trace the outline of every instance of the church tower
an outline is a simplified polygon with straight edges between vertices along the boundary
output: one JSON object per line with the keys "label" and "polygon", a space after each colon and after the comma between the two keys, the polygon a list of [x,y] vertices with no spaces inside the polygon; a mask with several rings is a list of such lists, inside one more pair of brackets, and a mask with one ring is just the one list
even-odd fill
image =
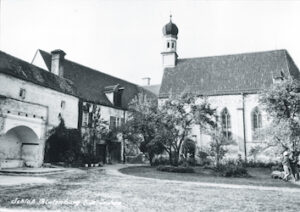
{"label": "church tower", "polygon": [[172,15],[170,15],[170,22],[163,27],[163,34],[164,44],[162,55],[163,66],[164,68],[171,67],[175,67],[176,65],[177,58],[178,56],[176,51],[177,47],[177,41],[178,29],[176,25],[172,22]]}

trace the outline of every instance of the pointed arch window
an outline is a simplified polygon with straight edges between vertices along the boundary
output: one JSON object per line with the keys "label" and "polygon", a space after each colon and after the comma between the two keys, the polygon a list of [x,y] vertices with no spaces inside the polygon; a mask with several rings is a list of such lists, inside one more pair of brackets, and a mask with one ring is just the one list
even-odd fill
{"label": "pointed arch window", "polygon": [[170,44],[171,43],[167,42],[167,48],[170,48]]}
{"label": "pointed arch window", "polygon": [[224,108],[221,113],[221,125],[223,134],[228,138],[230,138],[232,133],[231,132],[231,117],[229,112],[227,108]]}
{"label": "pointed arch window", "polygon": [[262,116],[260,111],[258,107],[255,107],[252,111],[251,115],[252,125],[252,130],[254,131],[262,127]]}

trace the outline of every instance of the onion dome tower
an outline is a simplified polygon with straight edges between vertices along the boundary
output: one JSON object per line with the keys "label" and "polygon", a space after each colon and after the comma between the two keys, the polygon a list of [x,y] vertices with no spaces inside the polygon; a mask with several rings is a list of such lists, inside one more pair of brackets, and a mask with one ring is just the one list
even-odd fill
{"label": "onion dome tower", "polygon": [[172,15],[170,15],[170,21],[164,26],[162,30],[163,32],[164,45],[162,55],[163,62],[163,66],[164,68],[169,67],[175,67],[176,65],[177,58],[178,56],[176,51],[177,49],[177,36],[179,31],[177,26],[172,21]]}

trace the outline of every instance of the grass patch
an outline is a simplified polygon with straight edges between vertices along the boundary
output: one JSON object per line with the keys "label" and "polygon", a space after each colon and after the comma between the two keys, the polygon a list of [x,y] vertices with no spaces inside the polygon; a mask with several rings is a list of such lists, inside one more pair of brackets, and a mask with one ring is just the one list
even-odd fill
{"label": "grass patch", "polygon": [[195,182],[220,183],[230,184],[247,185],[262,186],[281,187],[300,188],[300,186],[295,184],[276,179],[272,179],[270,175],[271,174],[271,170],[267,168],[247,168],[248,173],[252,177],[247,177],[243,178],[239,177],[224,177],[220,176],[217,172],[212,169],[205,169],[201,167],[194,167],[195,173],[179,173],[163,172],[156,170],[156,167],[146,166],[135,166],[126,168],[120,170],[120,172],[125,174],[143,177],[150,178],[172,180],[184,181]]}
{"label": "grass patch", "polygon": [[159,171],[169,172],[180,173],[194,173],[194,169],[190,167],[185,167],[177,166],[179,167],[171,166],[158,166],[157,169]]}

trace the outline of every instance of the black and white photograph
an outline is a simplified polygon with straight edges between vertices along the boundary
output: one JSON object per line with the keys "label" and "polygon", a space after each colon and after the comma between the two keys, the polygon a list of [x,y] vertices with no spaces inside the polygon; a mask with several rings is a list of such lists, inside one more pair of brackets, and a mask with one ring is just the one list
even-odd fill
{"label": "black and white photograph", "polygon": [[300,211],[300,41],[300,0],[0,0],[0,212],[63,211],[136,212],[157,211],[168,212],[199,211],[234,212],[247,211],[294,212]]}

